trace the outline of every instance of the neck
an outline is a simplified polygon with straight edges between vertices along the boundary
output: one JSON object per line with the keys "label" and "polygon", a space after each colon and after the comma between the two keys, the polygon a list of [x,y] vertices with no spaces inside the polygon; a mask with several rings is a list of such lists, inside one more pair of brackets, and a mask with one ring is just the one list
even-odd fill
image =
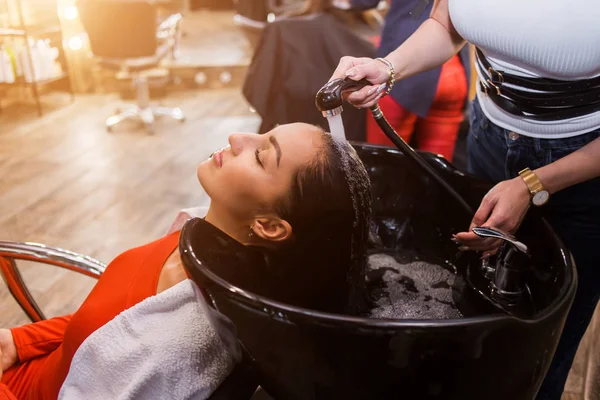
{"label": "neck", "polygon": [[239,242],[245,245],[249,243],[249,236],[251,221],[240,221],[232,218],[230,214],[221,211],[211,205],[206,215],[205,220],[219,229]]}

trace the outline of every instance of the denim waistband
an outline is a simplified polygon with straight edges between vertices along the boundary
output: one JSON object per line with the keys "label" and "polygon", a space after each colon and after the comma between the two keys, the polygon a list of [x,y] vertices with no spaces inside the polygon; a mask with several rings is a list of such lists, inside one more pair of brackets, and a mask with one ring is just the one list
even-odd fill
{"label": "denim waistband", "polygon": [[[600,127],[589,132],[572,137],[552,139],[531,137],[524,134],[517,133],[519,139],[514,142],[515,146],[518,142],[518,146],[528,146],[543,149],[561,149],[570,150],[580,148],[600,137]],[[496,125],[491,121],[487,117],[483,112],[477,98],[473,100],[471,111],[476,114],[472,120],[477,121],[487,134],[500,134],[505,137],[512,134],[514,136],[515,133]],[[486,129],[488,125],[492,125],[497,129]]]}

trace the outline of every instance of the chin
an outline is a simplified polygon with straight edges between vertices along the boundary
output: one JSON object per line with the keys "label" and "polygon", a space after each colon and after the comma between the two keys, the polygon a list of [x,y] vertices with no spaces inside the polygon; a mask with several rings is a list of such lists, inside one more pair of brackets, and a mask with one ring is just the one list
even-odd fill
{"label": "chin", "polygon": [[197,171],[197,177],[199,182],[201,186],[205,187],[205,184],[209,174],[210,174],[209,167],[209,165],[210,159],[208,160],[203,162],[198,166]]}

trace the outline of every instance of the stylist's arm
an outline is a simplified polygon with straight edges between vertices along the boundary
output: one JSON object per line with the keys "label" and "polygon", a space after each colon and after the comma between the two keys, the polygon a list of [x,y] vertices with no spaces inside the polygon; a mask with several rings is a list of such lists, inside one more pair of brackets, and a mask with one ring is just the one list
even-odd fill
{"label": "stylist's arm", "polygon": [[[518,229],[531,203],[531,195],[525,183],[521,177],[516,178],[499,183],[490,190],[484,198],[472,221],[471,227],[476,226],[487,226],[513,233]],[[543,167],[533,171],[537,176],[550,195],[571,186],[600,176],[600,138],[599,138],[569,155]],[[491,254],[498,248],[498,241],[481,238],[471,232],[464,232],[456,235],[456,239],[462,245],[464,250],[485,251],[484,256]]]}
{"label": "stylist's arm", "polygon": [[[455,30],[450,20],[447,0],[436,0],[429,18],[400,46],[394,51],[385,57],[394,67],[396,81],[431,69],[441,65],[457,54],[465,43]],[[385,86],[389,79],[390,71],[385,63],[368,58],[343,57],[331,78],[334,79],[348,77],[357,81],[365,78],[373,84],[351,94],[345,99],[356,107],[363,108],[375,105],[383,94]]]}

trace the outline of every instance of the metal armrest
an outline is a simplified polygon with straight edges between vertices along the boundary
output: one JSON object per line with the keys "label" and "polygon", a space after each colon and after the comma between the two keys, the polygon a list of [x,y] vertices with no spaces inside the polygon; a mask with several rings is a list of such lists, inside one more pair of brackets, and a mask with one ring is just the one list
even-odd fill
{"label": "metal armrest", "polygon": [[[12,295],[33,323],[46,319],[39,307],[28,290],[16,265],[15,260],[26,260],[65,268],[98,279],[106,269],[106,265],[96,259],[63,249],[35,243],[25,243],[5,241],[0,241],[0,272]],[[245,354],[244,359],[236,366],[232,372],[209,398],[211,400],[245,400],[250,398],[258,386],[256,378],[251,368],[251,363]]]}
{"label": "metal armrest", "polygon": [[157,38],[160,43],[168,47],[172,59],[176,59],[179,53],[179,49],[182,33],[181,25],[183,17],[181,13],[177,13],[171,15],[159,24],[157,31]]}
{"label": "metal armrest", "polygon": [[0,273],[6,283],[11,294],[23,310],[34,323],[46,319],[44,315],[27,288],[14,260],[26,260],[60,267],[95,278],[99,278],[106,268],[105,264],[93,258],[63,249],[35,243],[25,243],[5,241],[0,241]]}
{"label": "metal armrest", "polygon": [[162,40],[167,39],[176,35],[179,28],[182,20],[182,16],[179,12],[171,15],[161,22],[157,30],[157,39]]}

